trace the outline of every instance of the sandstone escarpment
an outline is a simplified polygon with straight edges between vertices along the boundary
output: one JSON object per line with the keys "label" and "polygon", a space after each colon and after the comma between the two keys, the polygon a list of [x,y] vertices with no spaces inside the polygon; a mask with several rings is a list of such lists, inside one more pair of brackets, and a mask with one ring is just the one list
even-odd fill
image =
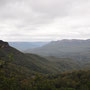
{"label": "sandstone escarpment", "polygon": [[0,48],[4,48],[9,46],[8,42],[3,42],[5,41],[0,40]]}

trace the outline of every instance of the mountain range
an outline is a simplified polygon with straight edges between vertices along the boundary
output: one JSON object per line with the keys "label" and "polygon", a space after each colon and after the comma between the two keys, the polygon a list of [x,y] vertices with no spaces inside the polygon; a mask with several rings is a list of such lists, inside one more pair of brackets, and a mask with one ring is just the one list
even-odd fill
{"label": "mountain range", "polygon": [[32,49],[29,49],[25,52],[30,53],[31,53],[46,57],[51,56],[53,56],[57,58],[68,58],[73,59],[73,60],[78,62],[81,63],[82,67],[85,66],[90,67],[90,39],[85,40],[81,40],[73,39],[71,40],[65,39],[63,40],[53,41],[41,47]]}
{"label": "mountain range", "polygon": [[29,52],[41,55],[46,56],[61,56],[61,57],[68,53],[79,53],[87,51],[88,53],[90,50],[90,39],[86,40],[78,40],[74,39],[70,40],[64,39],[65,40],[53,41],[41,47],[32,49],[29,49],[25,52],[28,52],[29,54]]}
{"label": "mountain range", "polygon": [[72,59],[68,58],[62,58],[52,57],[54,58],[50,57],[43,57],[35,54],[23,53],[20,51],[12,47],[6,42],[0,41],[0,60],[9,61],[10,59],[14,59],[12,60],[12,64],[14,64],[21,67],[25,68],[31,72],[32,74],[32,72],[47,73],[55,73],[69,71],[80,69],[82,69],[81,65],[79,64],[80,63]]}
{"label": "mountain range", "polygon": [[[72,60],[72,58],[56,56],[41,56],[34,54],[28,53],[24,53],[10,46],[8,42],[3,42],[5,41],[0,40],[0,90],[90,90],[90,65],[89,60],[90,62],[89,55],[90,55],[87,51],[87,53],[83,53],[81,58],[79,61],[78,57],[74,57]],[[86,57],[88,58],[85,58]]]}
{"label": "mountain range", "polygon": [[28,48],[30,49],[40,47],[48,43],[49,42],[9,42],[10,46],[11,46],[21,51],[25,51],[29,49]]}

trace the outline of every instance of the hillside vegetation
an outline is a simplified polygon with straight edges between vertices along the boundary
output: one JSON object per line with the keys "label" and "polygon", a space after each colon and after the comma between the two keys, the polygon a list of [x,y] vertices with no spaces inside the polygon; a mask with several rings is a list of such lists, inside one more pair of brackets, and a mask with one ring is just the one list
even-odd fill
{"label": "hillside vegetation", "polygon": [[32,72],[47,73],[45,74],[50,73],[54,73],[63,72],[69,70],[69,71],[72,70],[80,69],[80,64],[79,64],[73,60],[68,58],[64,60],[64,59],[59,60],[61,61],[55,62],[51,61],[48,59],[44,57],[39,56],[34,54],[27,54],[23,53],[8,45],[8,42],[6,46],[6,43],[2,41],[1,47],[0,50],[0,59],[6,61],[10,61],[8,60],[12,59],[12,63],[18,65],[22,67],[24,67],[28,69]]}
{"label": "hillside vegetation", "polygon": [[23,53],[12,47],[6,42],[0,41],[0,90],[90,90],[90,74],[89,63],[86,63],[86,66],[88,67],[82,67],[81,63],[69,58],[60,58],[52,56],[44,57],[39,56],[34,54]]}
{"label": "hillside vegetation", "polygon": [[[75,71],[68,73],[69,72],[57,74],[51,74],[43,75],[39,73],[33,74],[34,75],[29,74],[26,70],[26,74],[24,73],[23,73],[24,71],[24,70],[20,68],[19,71],[16,65],[15,68],[14,65],[12,65],[8,64],[8,67],[0,68],[0,90],[90,90],[90,70],[84,71]],[[12,68],[13,66],[13,69],[10,68]],[[22,70],[23,70],[22,72],[21,71]]]}

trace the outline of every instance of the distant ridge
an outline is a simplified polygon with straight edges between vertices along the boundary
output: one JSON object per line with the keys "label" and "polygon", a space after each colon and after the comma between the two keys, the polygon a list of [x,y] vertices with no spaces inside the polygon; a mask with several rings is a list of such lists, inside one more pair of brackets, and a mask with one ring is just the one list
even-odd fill
{"label": "distant ridge", "polygon": [[32,53],[33,53],[45,56],[56,56],[58,53],[61,57],[61,54],[66,53],[75,53],[82,52],[86,50],[89,50],[90,48],[90,39],[84,40],[73,39],[71,40],[65,39],[63,40],[53,41],[39,48],[31,49],[29,51],[29,49],[25,52]]}
{"label": "distant ridge", "polygon": [[30,49],[40,47],[48,43],[49,42],[9,42],[10,46],[11,46],[21,51],[25,51],[29,49],[30,47]]}

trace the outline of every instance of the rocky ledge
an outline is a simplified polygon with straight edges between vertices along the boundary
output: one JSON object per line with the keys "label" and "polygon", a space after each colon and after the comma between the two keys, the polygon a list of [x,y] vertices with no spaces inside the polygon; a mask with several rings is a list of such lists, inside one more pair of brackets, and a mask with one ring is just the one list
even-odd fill
{"label": "rocky ledge", "polygon": [[5,41],[0,40],[0,48],[8,47],[9,46],[8,42],[3,42]]}

